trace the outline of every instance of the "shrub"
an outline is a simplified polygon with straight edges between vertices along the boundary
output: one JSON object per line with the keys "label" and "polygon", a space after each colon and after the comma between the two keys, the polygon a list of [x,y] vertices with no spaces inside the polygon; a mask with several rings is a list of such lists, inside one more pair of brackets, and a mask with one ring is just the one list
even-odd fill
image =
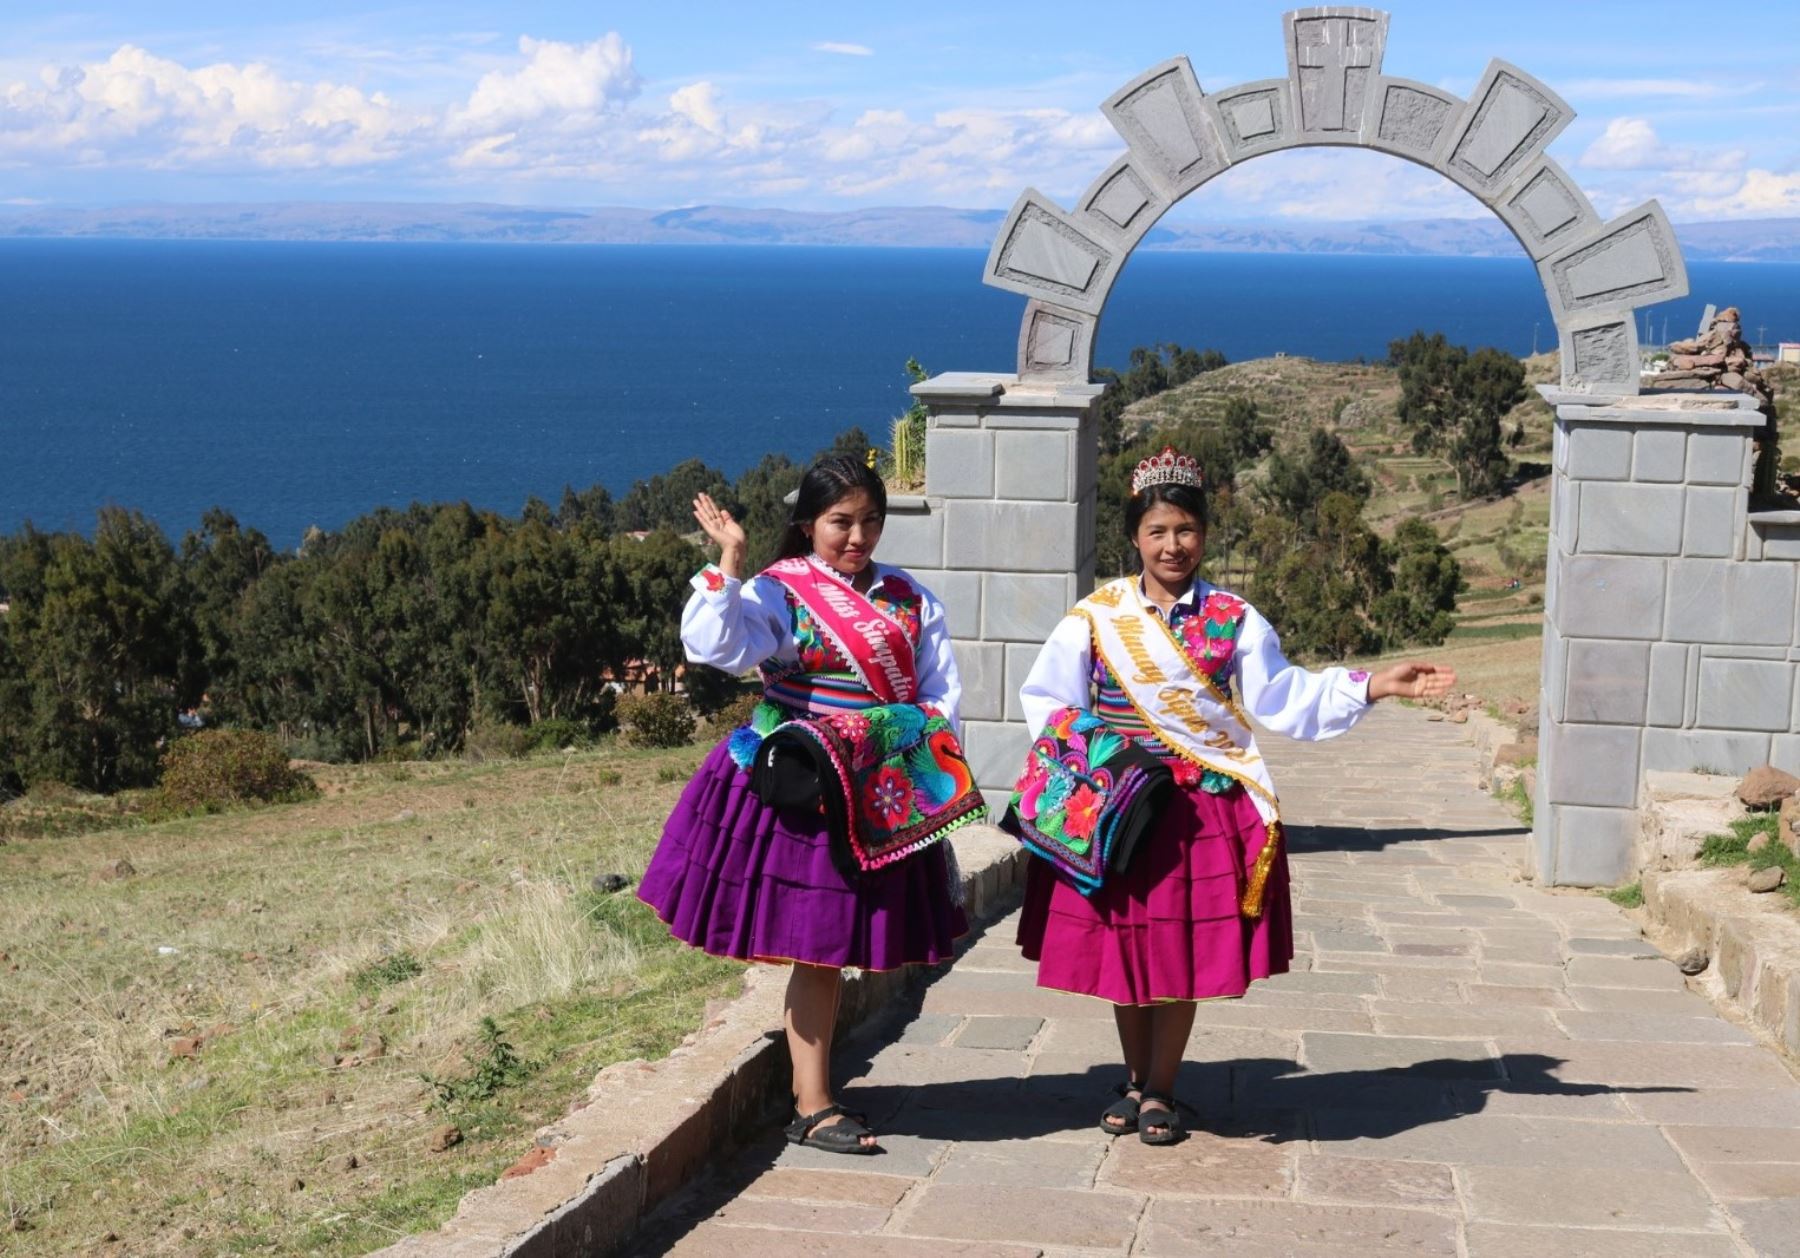
{"label": "shrub", "polygon": [[423,964],[409,949],[388,953],[360,968],[351,978],[352,985],[359,991],[372,994],[392,985],[417,977],[424,972]]}
{"label": "shrub", "polygon": [[688,745],[692,740],[696,726],[696,718],[684,697],[670,692],[655,692],[641,695],[623,696],[618,705],[619,718],[626,731],[627,740],[634,746],[649,748],[670,748]]}
{"label": "shrub", "polygon": [[522,1059],[491,1016],[483,1016],[478,1027],[478,1044],[464,1052],[469,1073],[459,1078],[444,1079],[422,1073],[419,1078],[433,1089],[441,1106],[465,1105],[491,1099],[502,1089],[524,1081],[535,1068],[535,1064]]}
{"label": "shrub", "polygon": [[162,776],[153,811],[171,813],[215,810],[234,805],[286,802],[316,797],[320,792],[312,778],[290,767],[285,749],[275,737],[260,731],[219,729],[201,731],[176,741],[162,756]]}
{"label": "shrub", "polygon": [[527,749],[534,752],[547,750],[558,751],[566,747],[585,748],[592,744],[592,735],[587,726],[577,721],[561,717],[551,717],[530,726],[525,730]]}
{"label": "shrub", "polygon": [[750,720],[751,716],[763,697],[760,691],[747,691],[708,718],[711,728],[722,733],[738,728]]}
{"label": "shrub", "polygon": [[529,728],[495,720],[479,719],[470,727],[464,739],[463,750],[465,758],[478,763],[495,760],[516,759],[525,756],[533,748]]}

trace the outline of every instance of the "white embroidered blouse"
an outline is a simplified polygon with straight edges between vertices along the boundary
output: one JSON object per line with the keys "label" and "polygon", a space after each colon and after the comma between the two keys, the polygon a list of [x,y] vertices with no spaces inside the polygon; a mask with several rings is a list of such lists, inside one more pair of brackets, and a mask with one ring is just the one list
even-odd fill
{"label": "white embroidered blouse", "polygon": [[[693,592],[684,608],[680,636],[688,660],[737,675],[770,661],[790,667],[800,663],[800,648],[794,637],[794,620],[785,587],[772,578],[759,575],[744,579],[727,576],[711,564],[692,579]],[[918,596],[919,627],[914,650],[918,680],[917,702],[941,712],[958,731],[961,687],[943,607],[938,598],[901,568],[875,562],[875,577],[867,594],[873,596],[890,583],[905,582]],[[815,562],[821,571],[840,580],[846,579],[823,562]]]}
{"label": "white embroidered blouse", "polygon": [[[1277,633],[1265,617],[1245,602],[1233,657],[1215,682],[1237,695],[1240,704],[1262,727],[1298,740],[1315,741],[1337,737],[1352,728],[1369,709],[1367,672],[1335,666],[1312,672],[1289,662],[1283,655]],[[1091,707],[1094,670],[1093,648],[1088,623],[1077,615],[1064,616],[1045,643],[1020,692],[1020,703],[1034,739],[1053,713],[1064,706]],[[1218,587],[1197,579],[1169,614],[1173,622],[1195,613]],[[1146,598],[1145,605],[1160,616],[1164,613]]]}

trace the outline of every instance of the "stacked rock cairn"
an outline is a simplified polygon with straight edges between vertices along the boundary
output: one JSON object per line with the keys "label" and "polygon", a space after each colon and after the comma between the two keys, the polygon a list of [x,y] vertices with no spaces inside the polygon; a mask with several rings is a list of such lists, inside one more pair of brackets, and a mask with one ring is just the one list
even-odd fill
{"label": "stacked rock cairn", "polygon": [[1758,440],[1753,494],[1771,497],[1783,496],[1784,490],[1777,482],[1777,423],[1773,389],[1754,365],[1751,347],[1742,339],[1740,312],[1736,307],[1727,307],[1716,314],[1706,332],[1696,339],[1673,342],[1667,347],[1671,357],[1669,368],[1651,378],[1656,388],[1721,387],[1754,396],[1766,421]]}

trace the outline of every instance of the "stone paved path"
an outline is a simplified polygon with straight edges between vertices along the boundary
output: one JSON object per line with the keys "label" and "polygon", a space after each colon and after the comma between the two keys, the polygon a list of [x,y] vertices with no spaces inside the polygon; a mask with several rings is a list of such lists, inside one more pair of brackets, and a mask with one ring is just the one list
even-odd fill
{"label": "stone paved path", "polygon": [[858,1255],[874,1258],[1059,1255],[1464,1255],[1468,1258],[1711,1258],[1715,1255],[1800,1255],[1800,1086],[1774,1053],[1716,1013],[1604,898],[1537,890],[1517,878],[1524,839],[1511,815],[1475,787],[1475,755],[1453,726],[1384,706],[1345,740],[1313,747],[1269,740],[1293,835],[1298,921],[1296,972],[1255,988],[1247,999],[1202,1005],[1179,1092],[1203,1114],[1203,1129],[1175,1148],[1155,1149],[1099,1132],[1096,1119],[1121,1071],[1109,1005],[1037,988],[1012,943],[1013,920],[995,924],[911,1004],[839,1053],[845,1100],[870,1112],[887,1152],[864,1161],[766,1143],[672,1206],[642,1235],[638,1252],[686,1255]]}

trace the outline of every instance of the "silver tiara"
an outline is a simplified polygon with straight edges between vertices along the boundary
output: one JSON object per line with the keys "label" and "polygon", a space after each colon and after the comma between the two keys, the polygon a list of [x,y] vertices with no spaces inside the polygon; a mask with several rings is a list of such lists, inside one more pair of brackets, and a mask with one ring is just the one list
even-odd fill
{"label": "silver tiara", "polygon": [[1135,468],[1132,477],[1132,494],[1136,494],[1151,486],[1162,484],[1174,484],[1201,487],[1203,476],[1196,460],[1190,456],[1177,453],[1172,446],[1165,446],[1160,453],[1142,460]]}

